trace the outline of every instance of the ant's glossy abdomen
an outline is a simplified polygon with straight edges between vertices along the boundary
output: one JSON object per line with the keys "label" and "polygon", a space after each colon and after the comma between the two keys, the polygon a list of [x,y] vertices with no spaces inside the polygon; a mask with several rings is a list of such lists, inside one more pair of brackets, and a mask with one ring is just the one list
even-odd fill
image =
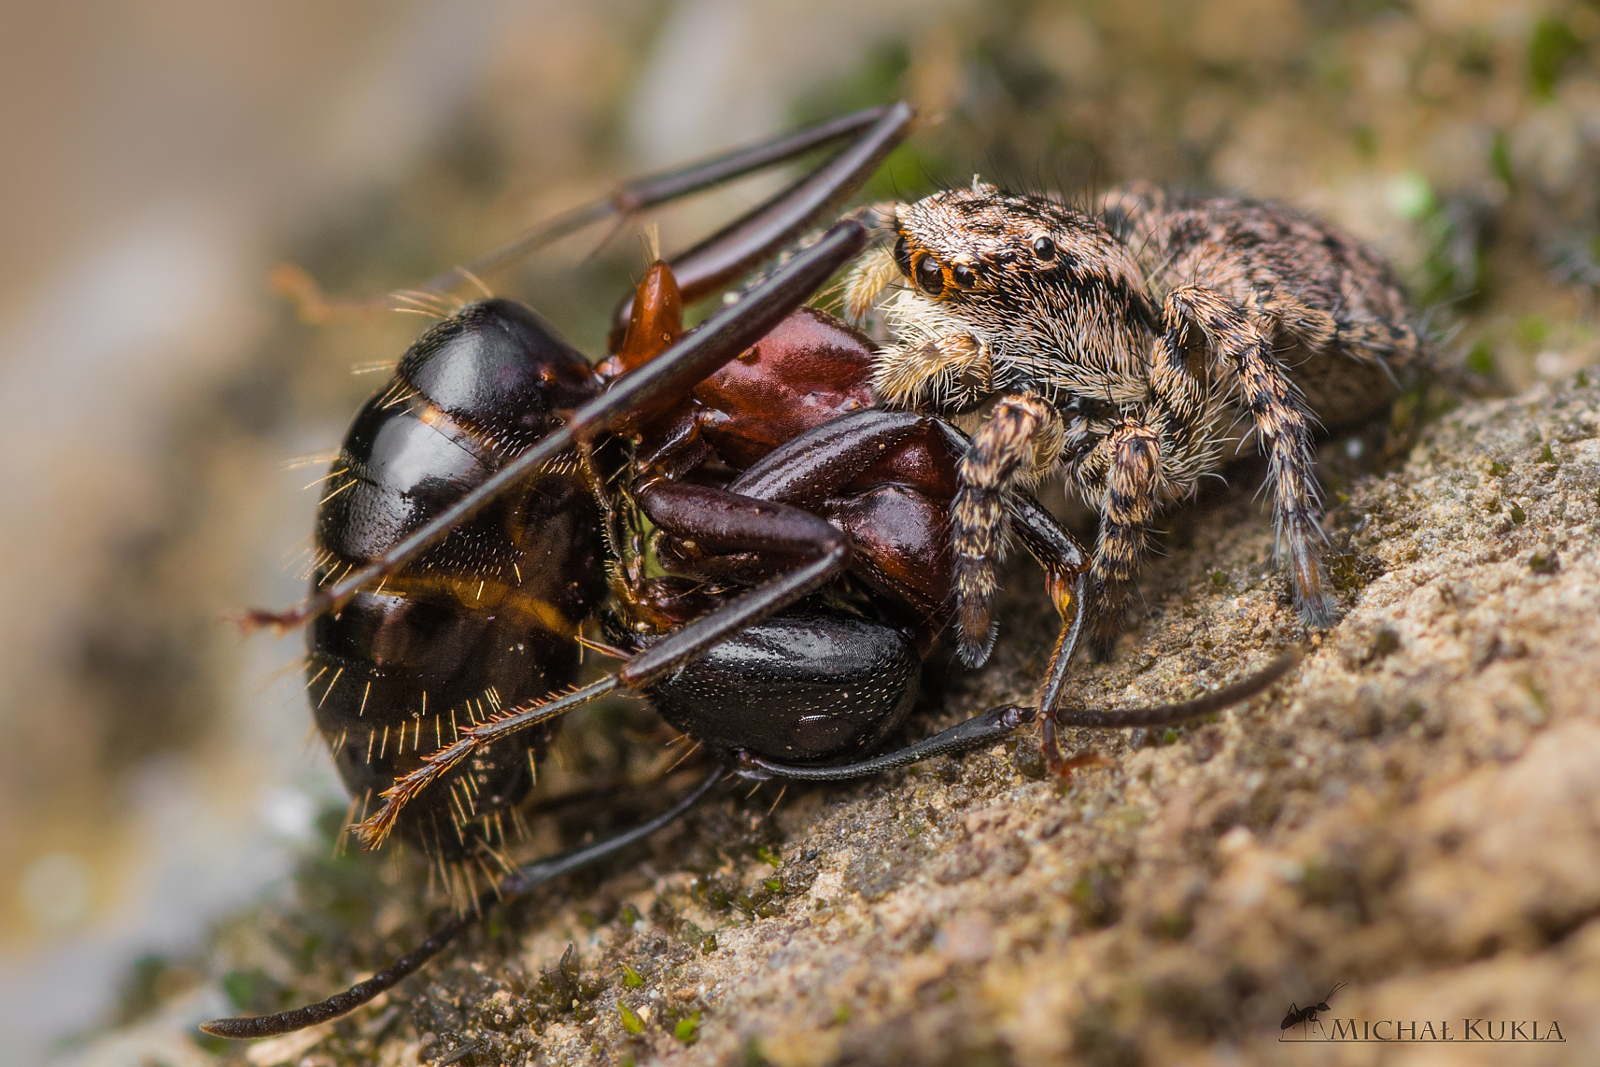
{"label": "ant's glossy abdomen", "polygon": [[[495,712],[568,685],[578,672],[577,630],[606,595],[606,576],[598,506],[575,458],[560,458],[513,491],[497,498],[402,570],[307,628],[309,687],[317,722],[348,790],[365,805],[429,754]],[[523,305],[493,299],[468,306],[424,334],[400,361],[390,382],[358,413],[326,481],[316,524],[313,590],[370,561],[422,526],[560,424],[560,415],[595,395],[599,388],[587,362]],[[526,796],[548,735],[537,731],[496,745],[419,797],[398,826],[403,836],[443,859],[457,859],[500,837],[502,813]]]}
{"label": "ant's glossy abdomen", "polygon": [[665,720],[719,752],[745,751],[767,759],[789,762],[844,762],[871,751],[904,720],[917,699],[922,659],[910,635],[897,627],[829,611],[800,609],[750,626],[711,648],[648,689],[653,705]]}

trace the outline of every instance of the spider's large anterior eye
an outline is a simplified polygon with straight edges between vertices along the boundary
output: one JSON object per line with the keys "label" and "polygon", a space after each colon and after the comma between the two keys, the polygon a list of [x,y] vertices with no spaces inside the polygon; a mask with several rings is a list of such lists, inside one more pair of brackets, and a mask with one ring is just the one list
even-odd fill
{"label": "spider's large anterior eye", "polygon": [[1057,251],[1054,241],[1048,236],[1040,236],[1033,241],[1032,250],[1039,259],[1047,261],[1055,259]]}
{"label": "spider's large anterior eye", "polygon": [[972,289],[976,283],[976,272],[969,266],[963,264],[952,267],[952,276],[959,288],[966,289]]}
{"label": "spider's large anterior eye", "polygon": [[903,275],[910,277],[911,271],[910,253],[907,239],[903,236],[897,240],[893,250],[894,260]]}
{"label": "spider's large anterior eye", "polygon": [[929,295],[936,297],[942,294],[944,289],[944,281],[942,269],[938,261],[931,255],[920,258],[916,263],[915,280],[918,286]]}

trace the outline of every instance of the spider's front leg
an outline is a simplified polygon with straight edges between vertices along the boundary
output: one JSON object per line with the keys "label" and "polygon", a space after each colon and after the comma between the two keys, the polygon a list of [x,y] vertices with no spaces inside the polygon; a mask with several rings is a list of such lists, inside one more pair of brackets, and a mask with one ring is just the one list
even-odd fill
{"label": "spider's front leg", "polygon": [[1320,491],[1314,475],[1314,419],[1300,391],[1272,351],[1271,331],[1258,323],[1248,310],[1213,289],[1182,285],[1167,296],[1163,312],[1168,329],[1167,348],[1169,374],[1192,346],[1187,344],[1190,325],[1202,333],[1208,348],[1217,355],[1222,375],[1231,380],[1244,407],[1249,411],[1268,460],[1268,487],[1273,499],[1277,549],[1287,553],[1294,587],[1294,604],[1304,623],[1322,629],[1333,623],[1335,611],[1324,582],[1316,544],[1323,537],[1320,525]]}
{"label": "spider's front leg", "polygon": [[1168,454],[1163,445],[1162,427],[1145,417],[1130,415],[1119,421],[1081,461],[1069,466],[1069,479],[1079,484],[1088,483],[1098,488],[1099,528],[1089,570],[1091,591],[1089,624],[1091,649],[1098,658],[1107,658],[1120,632],[1134,580],[1146,546],[1149,526],[1164,504],[1163,467]]}
{"label": "spider's front leg", "polygon": [[974,667],[985,663],[994,642],[996,627],[992,614],[994,594],[998,591],[996,565],[1003,561],[1009,530],[1006,492],[1029,487],[1059,460],[1063,439],[1062,422],[1052,406],[1038,394],[1026,393],[1003,396],[973,438],[958,468],[959,487],[952,504],[952,546],[954,557],[954,585],[957,600],[958,652],[963,662]]}

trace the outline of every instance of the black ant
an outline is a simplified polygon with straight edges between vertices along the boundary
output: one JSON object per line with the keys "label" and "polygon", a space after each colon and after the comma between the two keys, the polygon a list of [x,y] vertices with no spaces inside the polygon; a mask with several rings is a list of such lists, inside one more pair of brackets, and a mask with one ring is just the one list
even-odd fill
{"label": "black ant", "polygon": [[1295,1025],[1315,1022],[1319,1013],[1331,1010],[1327,1002],[1332,999],[1338,990],[1345,987],[1348,983],[1340,983],[1335,985],[1320,1003],[1301,1008],[1292,1003],[1280,1026],[1280,1030],[1285,1030]]}
{"label": "black ant", "polygon": [[[1035,707],[1001,706],[896,752],[872,756],[914,703],[923,661],[954,617],[950,514],[967,439],[938,417],[873,409],[871,342],[833,318],[800,305],[865,247],[866,227],[849,217],[802,247],[695,330],[684,332],[681,309],[791,245],[813,220],[852,192],[910,128],[911,110],[896,104],[630,184],[614,198],[564,219],[623,214],[849,137],[840,154],[671,263],[656,263],[621,307],[609,359],[594,369],[526,306],[494,298],[455,309],[408,350],[391,381],[359,414],[330,473],[318,520],[313,596],[289,611],[253,617],[281,627],[308,623],[312,701],[345,783],[363,804],[380,791],[384,804],[357,828],[370,847],[395,830],[445,863],[493,855],[561,713],[612,692],[646,695],[669,722],[748,779],[840,780],[990,744],[1045,711],[1046,752],[1054,752],[1054,726],[1141,727],[1192,719],[1259,691],[1289,668],[1285,659],[1233,686],[1182,704],[1116,713],[1061,708],[1061,695],[1084,618],[1087,555],[1046,511],[1020,491],[1004,503],[1022,542],[1041,564],[1063,623]],[[460,913],[386,971],[322,1003],[273,1016],[206,1023],[208,1033],[260,1038],[345,1014],[417,969],[473,920]],[[641,827],[515,872],[478,900],[478,909],[625,848],[682,815],[716,783],[721,768],[681,802]],[[619,670],[574,689],[579,644],[622,658]],[[560,220],[490,259],[498,263],[569,225]],[[606,642],[579,633],[589,619],[603,621]]]}

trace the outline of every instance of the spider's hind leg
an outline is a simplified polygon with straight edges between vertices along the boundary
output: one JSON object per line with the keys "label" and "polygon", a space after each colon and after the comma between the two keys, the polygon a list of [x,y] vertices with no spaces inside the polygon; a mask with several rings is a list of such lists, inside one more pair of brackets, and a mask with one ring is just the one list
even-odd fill
{"label": "spider's hind leg", "polygon": [[[1325,583],[1317,546],[1323,538],[1320,523],[1320,491],[1314,474],[1314,418],[1301,392],[1273,352],[1271,335],[1246,310],[1217,291],[1196,286],[1182,286],[1168,294],[1164,314],[1169,330],[1183,331],[1189,323],[1198,328],[1219,359],[1222,372],[1233,381],[1242,405],[1250,414],[1268,460],[1268,490],[1272,497],[1277,550],[1282,558],[1286,556],[1293,582],[1295,607],[1305,624],[1321,629],[1331,625],[1336,613]],[[1171,342],[1168,351],[1175,356],[1184,350]]]}

